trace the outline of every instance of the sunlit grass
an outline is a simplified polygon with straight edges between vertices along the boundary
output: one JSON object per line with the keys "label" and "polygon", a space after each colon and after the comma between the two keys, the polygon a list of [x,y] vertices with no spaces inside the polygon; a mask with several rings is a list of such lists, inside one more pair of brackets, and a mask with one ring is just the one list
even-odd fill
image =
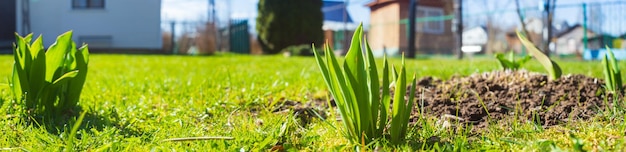
{"label": "sunlit grass", "polygon": [[[320,92],[325,92],[325,85],[312,57],[253,56],[227,55],[205,56],[113,55],[90,55],[90,69],[79,106],[88,112],[74,142],[78,150],[145,151],[197,150],[212,151],[267,150],[279,142],[278,132],[289,115],[284,113],[272,113],[269,107],[269,101],[289,100],[305,102],[311,101]],[[435,120],[424,120],[423,124],[433,125],[429,131],[416,127],[409,129],[408,144],[399,148],[410,150],[422,149],[419,143],[427,142],[433,136],[439,137],[442,148],[447,144],[452,148],[465,149],[536,151],[552,142],[560,148],[568,150],[572,148],[571,133],[582,139],[586,150],[624,151],[625,146],[623,112],[613,116],[604,116],[584,122],[537,131],[531,123],[521,122],[514,132],[509,125],[494,126],[479,135],[457,133],[450,128],[442,130],[435,125]],[[11,113],[10,90],[0,85],[0,100],[3,105],[0,118],[0,148],[21,148],[31,151],[52,151],[65,146],[66,135],[53,132],[58,129],[61,133],[70,129],[73,122],[53,128],[45,125],[25,124],[25,119]],[[286,136],[286,147],[313,151],[350,150],[351,146],[334,127],[341,125],[334,119],[335,113],[325,121],[315,120],[304,128],[294,127]],[[496,60],[491,58],[478,58],[460,61],[444,57],[435,57],[428,59],[406,60],[407,72],[417,74],[418,78],[426,76],[448,79],[454,75],[464,76],[477,72],[485,72],[500,69]],[[603,78],[601,66],[598,61],[589,62],[556,59],[565,74],[574,73]],[[0,55],[0,84],[6,84],[10,74],[13,61],[11,55]],[[174,142],[162,141],[171,137],[225,136],[236,138],[232,140],[213,140]],[[543,72],[543,68],[535,60],[521,66],[531,71]],[[390,59],[391,64],[400,65],[400,59]],[[625,62],[621,62],[621,67],[626,67]],[[422,145],[427,149],[433,145]],[[381,58],[376,63],[383,63]],[[261,109],[254,112],[250,109]]]}

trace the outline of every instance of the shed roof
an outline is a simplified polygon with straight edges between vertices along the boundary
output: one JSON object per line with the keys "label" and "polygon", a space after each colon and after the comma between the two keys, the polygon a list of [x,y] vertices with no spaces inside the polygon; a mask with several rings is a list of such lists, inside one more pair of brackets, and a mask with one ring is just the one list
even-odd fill
{"label": "shed roof", "polygon": [[346,14],[346,21],[352,23],[353,21],[349,14],[345,9],[344,2],[338,1],[323,1],[322,11],[324,14],[324,21],[328,21],[343,22],[344,20],[344,11]]}

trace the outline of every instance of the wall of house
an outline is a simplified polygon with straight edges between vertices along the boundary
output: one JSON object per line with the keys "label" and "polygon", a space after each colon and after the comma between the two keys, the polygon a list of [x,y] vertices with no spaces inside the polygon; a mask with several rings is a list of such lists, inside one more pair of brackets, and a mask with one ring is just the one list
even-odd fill
{"label": "wall of house", "polygon": [[[569,54],[582,53],[583,49],[583,44],[582,40],[583,36],[583,28],[581,27],[573,30],[572,31],[557,38],[556,47],[556,53],[561,54]],[[591,32],[588,31],[588,37],[592,37],[596,35],[595,34]]]}
{"label": "wall of house", "polygon": [[388,54],[398,54],[400,47],[400,26],[398,23],[400,20],[400,7],[399,3],[390,3],[383,6],[375,6],[371,8],[370,21],[373,25],[369,28],[369,32],[367,36],[368,41],[373,51],[373,54],[377,56],[382,56],[385,52]]}
{"label": "wall of house", "polygon": [[320,48],[324,46],[322,45],[329,45],[330,48],[334,48],[334,31],[330,30],[324,30],[324,41],[323,43],[325,44],[316,44],[315,43],[316,47],[320,47]]}
{"label": "wall of house", "polygon": [[[73,38],[75,42],[81,43],[81,40],[88,40],[90,36],[92,41],[100,41],[104,38],[110,38],[110,42],[104,43],[90,44],[90,48],[99,48],[142,49],[161,49],[162,45],[160,23],[160,10],[161,0],[105,0],[105,9],[72,9],[72,1],[65,1],[61,2],[57,1],[40,0],[30,2],[31,9],[30,14],[31,28],[31,32],[36,35],[43,34],[44,42],[47,47],[55,41],[57,35],[61,34],[69,30],[73,30]],[[18,22],[18,31],[21,31],[21,23]],[[18,14],[18,20],[22,16]],[[18,12],[22,10],[18,9]]]}
{"label": "wall of house", "polygon": [[12,42],[15,40],[14,33],[16,31],[15,27],[16,23],[16,13],[15,8],[16,10],[16,0],[0,0],[0,15],[0,22],[2,25],[0,28],[0,52],[6,49],[10,49],[12,45]]}
{"label": "wall of house", "polygon": [[[446,20],[444,23],[444,32],[437,34],[433,34],[421,32],[416,32],[416,39],[417,54],[423,53],[430,54],[453,54],[456,45],[455,36],[451,29],[452,24],[450,20]],[[444,15],[448,15],[454,13],[452,8],[453,0],[422,0],[418,2],[418,6],[438,7],[444,9]],[[408,50],[408,35],[407,28],[408,24],[400,24],[400,31],[399,35],[400,41],[400,51]],[[405,0],[400,2],[401,10],[400,19],[408,19],[409,11],[409,1]]]}

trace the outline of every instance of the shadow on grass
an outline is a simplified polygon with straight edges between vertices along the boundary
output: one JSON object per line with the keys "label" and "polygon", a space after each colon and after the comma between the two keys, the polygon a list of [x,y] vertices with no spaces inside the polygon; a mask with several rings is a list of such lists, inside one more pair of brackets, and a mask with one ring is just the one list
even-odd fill
{"label": "shadow on grass", "polygon": [[426,150],[445,151],[452,151],[456,150],[454,144],[447,141],[443,141],[438,137],[435,136],[431,137],[425,141],[409,141],[407,144],[414,150],[418,150],[422,151]]}
{"label": "shadow on grass", "polygon": [[[78,129],[78,132],[83,132],[91,133],[95,131],[99,132],[103,131],[108,128],[114,128],[116,135],[121,135],[125,137],[140,137],[144,135],[143,131],[139,129],[132,127],[130,122],[124,121],[119,116],[116,111],[112,111],[111,113],[107,114],[99,114],[92,111],[94,110],[87,110],[81,124]],[[72,127],[77,121],[80,115],[85,109],[78,107],[73,110],[68,112],[58,117],[46,117],[39,115],[32,117],[27,117],[26,124],[39,126],[44,128],[51,134],[59,135],[60,134],[69,133]]]}

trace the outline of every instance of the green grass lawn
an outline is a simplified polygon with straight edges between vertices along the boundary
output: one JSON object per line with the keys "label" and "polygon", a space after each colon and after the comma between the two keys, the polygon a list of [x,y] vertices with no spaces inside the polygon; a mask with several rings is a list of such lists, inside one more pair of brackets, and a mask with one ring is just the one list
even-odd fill
{"label": "green grass lawn", "polygon": [[[287,113],[272,113],[273,102],[286,100],[307,102],[328,96],[321,75],[313,57],[254,56],[222,55],[197,57],[193,56],[127,55],[97,55],[90,56],[89,72],[79,106],[88,113],[77,135],[76,150],[85,151],[107,150],[112,151],[170,151],[175,150],[226,151],[265,151],[280,143],[287,149],[300,149],[309,151],[350,150],[352,146],[340,135],[341,124],[332,119],[324,120],[315,119],[312,123],[303,127],[290,123],[293,118]],[[573,150],[576,146],[572,140],[581,139],[585,150],[625,151],[626,145],[624,112],[608,113],[595,119],[547,129],[535,128],[532,124],[524,122],[513,122],[517,127],[511,128],[506,125],[494,125],[486,131],[478,134],[471,134],[436,127],[433,120],[427,120],[422,127],[412,127],[406,144],[398,148],[412,151],[437,147],[464,150],[496,150],[537,151],[552,148]],[[0,122],[0,150],[21,149],[32,151],[52,151],[64,147],[68,138],[67,132],[72,124],[62,125],[26,124],[28,118],[13,112],[17,106],[12,104],[10,91],[6,84],[11,72],[13,58],[9,55],[1,55],[0,60],[0,100],[2,104]],[[489,58],[478,58],[462,61],[445,58],[432,58],[416,60],[407,60],[407,72],[416,72],[418,77],[429,76],[447,79],[454,75],[464,76],[474,73],[496,70],[500,68],[496,60]],[[573,73],[603,78],[601,66],[598,61],[590,62],[567,60],[557,60],[566,74]],[[198,136],[216,136],[235,137],[231,140],[209,140],[170,142],[163,139]],[[531,71],[544,72],[537,61],[531,61],[522,67]],[[432,143],[433,136],[439,138],[437,146]],[[400,64],[400,59],[393,59],[391,63]],[[626,67],[625,62],[621,62],[621,68]]]}

